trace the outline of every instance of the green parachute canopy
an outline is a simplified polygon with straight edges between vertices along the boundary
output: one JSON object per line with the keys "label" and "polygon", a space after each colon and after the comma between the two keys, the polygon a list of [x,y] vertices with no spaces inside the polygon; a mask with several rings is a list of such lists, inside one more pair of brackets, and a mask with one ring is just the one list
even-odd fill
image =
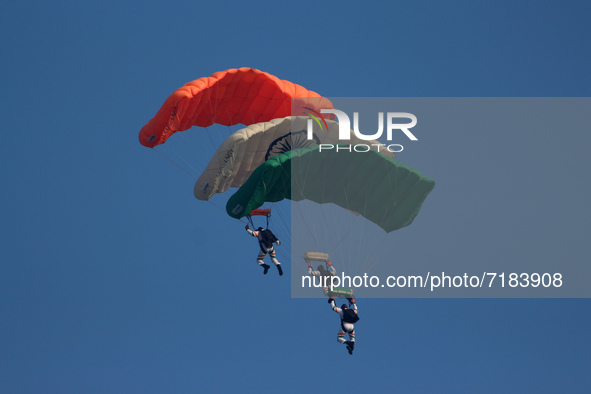
{"label": "green parachute canopy", "polygon": [[230,216],[238,219],[248,215],[250,211],[261,206],[266,202],[277,202],[287,198],[296,201],[307,199],[320,204],[333,203],[343,208],[356,212],[379,226],[387,233],[410,225],[418,213],[424,201],[435,185],[434,181],[409,167],[376,151],[356,152],[348,145],[339,145],[340,149],[321,150],[316,146],[293,150],[271,158],[256,168],[248,179],[229,200],[226,207],[227,212]]}

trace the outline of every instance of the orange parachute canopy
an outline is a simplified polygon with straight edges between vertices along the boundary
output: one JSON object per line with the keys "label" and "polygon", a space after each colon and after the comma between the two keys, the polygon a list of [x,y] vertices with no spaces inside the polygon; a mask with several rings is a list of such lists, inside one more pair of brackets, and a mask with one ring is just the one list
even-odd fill
{"label": "orange parachute canopy", "polygon": [[[237,124],[250,125],[292,115],[296,116],[317,111],[322,108],[332,108],[332,103],[318,94],[292,82],[280,79],[270,74],[251,68],[239,68],[218,72],[209,77],[201,78],[186,84],[171,94],[154,117],[142,128],[139,134],[140,143],[150,148],[163,143],[175,132],[187,130],[193,126],[208,127],[215,123],[229,126]],[[292,98],[295,99],[292,107]]]}

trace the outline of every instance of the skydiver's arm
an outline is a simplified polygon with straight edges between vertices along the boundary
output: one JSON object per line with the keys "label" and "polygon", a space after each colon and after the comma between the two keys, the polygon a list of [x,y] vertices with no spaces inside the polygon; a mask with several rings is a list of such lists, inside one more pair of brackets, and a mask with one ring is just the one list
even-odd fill
{"label": "skydiver's arm", "polygon": [[320,272],[318,271],[314,271],[312,268],[312,267],[311,263],[308,263],[308,274],[312,276],[319,276],[320,274]]}
{"label": "skydiver's arm", "polygon": [[332,264],[331,262],[327,262],[327,265],[329,270],[334,277],[336,274],[336,270]]}
{"label": "skydiver's arm", "polygon": [[258,232],[256,231],[250,230],[250,228],[247,228],[246,230],[248,233],[254,237],[258,237]]}
{"label": "skydiver's arm", "polygon": [[337,307],[335,303],[334,298],[332,298],[331,301],[331,306],[332,310],[336,312],[336,313],[340,313],[341,312],[341,308]]}

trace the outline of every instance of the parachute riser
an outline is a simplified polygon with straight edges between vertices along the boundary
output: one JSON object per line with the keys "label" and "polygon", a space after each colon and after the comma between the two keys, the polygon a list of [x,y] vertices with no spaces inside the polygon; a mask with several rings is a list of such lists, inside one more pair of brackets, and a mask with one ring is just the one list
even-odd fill
{"label": "parachute riser", "polygon": [[[251,215],[247,215],[249,216],[246,216],[249,223],[252,228],[255,229],[257,228],[254,223]],[[266,219],[266,227],[264,228],[268,229],[269,227],[270,220],[271,216],[271,213],[267,213],[269,214],[265,215]]]}
{"label": "parachute riser", "polygon": [[251,216],[247,216],[247,219],[251,227],[254,229],[257,228],[254,225],[253,220],[252,222],[252,218]]}

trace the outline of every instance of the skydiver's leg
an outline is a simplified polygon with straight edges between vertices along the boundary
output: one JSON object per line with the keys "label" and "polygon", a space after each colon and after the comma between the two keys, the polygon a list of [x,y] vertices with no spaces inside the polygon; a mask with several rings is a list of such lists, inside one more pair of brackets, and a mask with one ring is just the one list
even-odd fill
{"label": "skydiver's leg", "polygon": [[257,258],[257,262],[264,270],[264,274],[266,275],[270,266],[264,263],[264,260],[263,260],[266,255],[265,253],[261,252],[260,251]]}
{"label": "skydiver's leg", "polygon": [[[339,343],[341,343],[345,344],[348,352],[352,356],[353,352],[355,344],[355,337],[354,328],[346,327],[344,329],[342,325],[338,335],[337,339]],[[344,339],[346,331],[349,335],[349,340],[347,341]]]}
{"label": "skydiver's leg", "polygon": [[276,259],[276,255],[274,249],[269,253],[272,262],[274,263],[277,268],[280,276],[283,275],[282,267],[281,266],[280,262]]}
{"label": "skydiver's leg", "polygon": [[337,335],[337,341],[342,344],[344,344],[346,343],[345,336],[345,332],[341,327]]}
{"label": "skydiver's leg", "polygon": [[272,262],[277,266],[281,265],[279,264],[281,263],[277,260],[275,250],[274,252],[274,248],[269,254]]}

